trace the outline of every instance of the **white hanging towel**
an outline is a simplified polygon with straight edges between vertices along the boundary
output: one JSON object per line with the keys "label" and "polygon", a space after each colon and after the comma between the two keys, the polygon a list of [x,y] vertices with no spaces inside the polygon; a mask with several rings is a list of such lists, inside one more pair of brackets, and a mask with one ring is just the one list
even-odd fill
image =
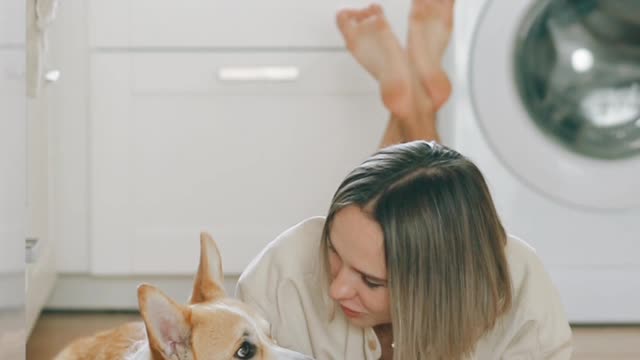
{"label": "white hanging towel", "polygon": [[27,27],[26,36],[27,68],[26,66],[27,95],[33,98],[37,97],[42,87],[44,75],[47,68],[48,53],[47,34],[48,29],[55,19],[58,5],[58,0],[26,0],[26,17]]}

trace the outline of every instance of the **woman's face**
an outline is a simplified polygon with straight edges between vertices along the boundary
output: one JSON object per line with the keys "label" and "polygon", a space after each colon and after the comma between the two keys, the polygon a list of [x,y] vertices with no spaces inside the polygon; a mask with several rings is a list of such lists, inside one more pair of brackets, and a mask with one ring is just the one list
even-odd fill
{"label": "woman's face", "polygon": [[391,322],[389,304],[389,296],[382,229],[379,224],[357,206],[348,206],[339,211],[335,216],[329,235],[329,259],[331,276],[330,295],[340,306],[341,310],[354,325],[361,327],[370,327]]}

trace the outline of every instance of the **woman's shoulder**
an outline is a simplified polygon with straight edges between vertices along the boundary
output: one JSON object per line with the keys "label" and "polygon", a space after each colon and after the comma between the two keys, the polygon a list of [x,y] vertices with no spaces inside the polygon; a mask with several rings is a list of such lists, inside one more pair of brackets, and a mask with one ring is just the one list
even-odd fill
{"label": "woman's shoulder", "polygon": [[546,271],[543,264],[534,247],[519,237],[509,234],[507,237],[507,244],[505,249],[507,260],[509,264],[514,285],[517,288],[520,283],[527,280],[532,280],[531,277],[536,278],[546,274]]}
{"label": "woman's shoulder", "polygon": [[285,231],[265,247],[263,253],[268,256],[283,256],[287,257],[291,254],[301,254],[308,253],[316,255],[321,243],[320,241],[325,221],[325,217],[317,216],[303,220]]}
{"label": "woman's shoulder", "polygon": [[558,292],[542,261],[533,247],[523,240],[509,234],[505,250],[509,266],[512,284],[512,306],[478,345],[476,355],[480,358],[514,358],[522,356],[533,358],[547,358],[550,353],[556,354],[558,359],[568,359],[571,352],[571,332],[563,305]]}
{"label": "woman's shoulder", "polygon": [[261,263],[267,263],[271,266],[277,265],[281,267],[289,267],[294,266],[297,271],[300,263],[305,264],[310,260],[319,256],[319,251],[321,244],[321,237],[325,220],[325,217],[312,217],[302,221],[286,230],[267,245],[248,267],[257,266]]}
{"label": "woman's shoulder", "polygon": [[[535,248],[522,239],[509,234],[505,251],[510,270],[514,292],[522,294],[529,294],[533,296],[538,294],[542,296],[545,293],[551,292],[555,293],[557,291],[544,265],[542,260],[538,255]],[[527,295],[523,300],[530,299]]]}
{"label": "woman's shoulder", "polygon": [[[322,286],[321,268],[322,260],[320,249],[322,232],[325,220],[322,216],[304,220],[285,231],[267,245],[247,267],[238,280],[236,291],[236,297],[248,304],[254,306],[272,326],[272,335],[280,345],[301,352],[310,354],[319,349],[328,348],[338,352],[328,345],[335,341],[331,334],[336,332],[336,325],[329,325],[327,290]],[[340,358],[340,356],[332,356],[329,358]],[[335,349],[343,349],[339,345]]]}
{"label": "woman's shoulder", "polygon": [[521,260],[533,261],[535,262],[537,258],[536,249],[524,240],[512,234],[508,234],[507,237],[506,254],[509,261],[513,258]]}
{"label": "woman's shoulder", "polygon": [[294,281],[298,279],[302,280],[305,276],[316,271],[316,266],[320,259],[321,236],[325,220],[325,217],[312,217],[302,221],[283,232],[266,246],[252,261],[243,272],[240,278],[240,282],[252,281],[255,277],[259,277],[259,281],[267,280],[272,281],[285,280]]}
{"label": "woman's shoulder", "polygon": [[507,259],[509,263],[513,289],[513,311],[522,318],[545,321],[552,317],[564,326],[567,322],[566,316],[559,292],[550,273],[544,264],[543,260],[539,257],[534,248],[523,240],[513,236],[509,236],[507,248]]}

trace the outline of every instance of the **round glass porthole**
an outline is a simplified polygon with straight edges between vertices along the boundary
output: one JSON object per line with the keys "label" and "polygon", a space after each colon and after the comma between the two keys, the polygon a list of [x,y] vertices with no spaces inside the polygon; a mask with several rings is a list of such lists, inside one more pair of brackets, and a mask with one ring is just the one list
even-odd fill
{"label": "round glass porthole", "polygon": [[548,0],[537,2],[528,14],[520,29],[515,51],[515,76],[520,97],[532,119],[543,132],[573,151],[593,158],[608,159],[621,159],[640,155],[640,0]]}

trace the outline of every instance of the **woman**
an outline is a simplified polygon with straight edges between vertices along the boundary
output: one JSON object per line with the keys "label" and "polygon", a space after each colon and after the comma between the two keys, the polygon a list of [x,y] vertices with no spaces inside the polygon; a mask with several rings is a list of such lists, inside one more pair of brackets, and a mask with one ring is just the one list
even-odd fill
{"label": "woman", "polygon": [[380,82],[383,101],[393,115],[383,141],[383,148],[351,172],[339,187],[332,201],[327,217],[308,219],[288,230],[271,243],[250,265],[239,280],[237,296],[262,310],[272,327],[272,336],[283,346],[323,359],[569,359],[571,355],[571,332],[556,290],[535,253],[526,243],[506,234],[500,222],[484,179],[475,165],[459,154],[436,143],[418,139],[436,139],[434,112],[449,96],[449,83],[439,64],[450,33],[452,0],[414,0],[411,16],[407,52],[403,51],[377,5],[360,11],[346,10],[339,13],[338,22],[352,55]]}

